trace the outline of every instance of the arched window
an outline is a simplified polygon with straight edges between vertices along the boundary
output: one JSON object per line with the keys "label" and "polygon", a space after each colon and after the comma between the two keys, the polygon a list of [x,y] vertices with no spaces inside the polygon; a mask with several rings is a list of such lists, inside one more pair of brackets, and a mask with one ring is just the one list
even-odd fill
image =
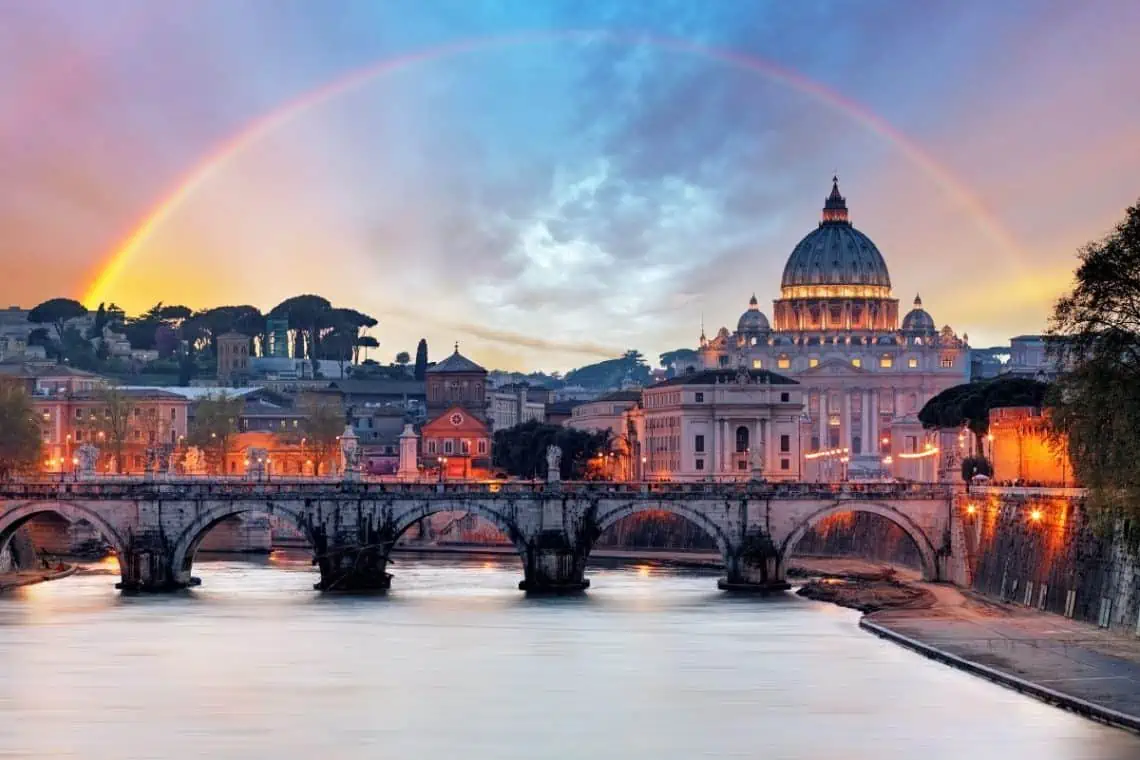
{"label": "arched window", "polygon": [[736,452],[741,453],[748,451],[749,445],[749,429],[745,426],[739,426],[736,431]]}

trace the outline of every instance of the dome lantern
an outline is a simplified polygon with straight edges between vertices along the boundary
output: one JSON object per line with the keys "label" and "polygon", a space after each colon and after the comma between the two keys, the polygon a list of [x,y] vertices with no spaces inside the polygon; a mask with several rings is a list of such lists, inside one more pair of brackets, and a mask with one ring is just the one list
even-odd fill
{"label": "dome lantern", "polygon": [[837,175],[833,175],[833,186],[830,194],[826,200],[823,210],[821,224],[836,223],[841,223],[850,224],[848,216],[848,211],[844,197],[839,192]]}

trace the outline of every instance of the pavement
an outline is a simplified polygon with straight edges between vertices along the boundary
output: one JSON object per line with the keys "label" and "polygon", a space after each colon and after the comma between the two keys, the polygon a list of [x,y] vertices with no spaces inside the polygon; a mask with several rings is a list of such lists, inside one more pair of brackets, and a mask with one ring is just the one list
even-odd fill
{"label": "pavement", "polygon": [[1140,732],[1140,638],[1125,631],[1110,631],[1055,615],[1009,604],[997,603],[948,585],[915,583],[937,596],[933,608],[922,610],[886,610],[864,617],[863,628],[936,659],[1100,721]]}

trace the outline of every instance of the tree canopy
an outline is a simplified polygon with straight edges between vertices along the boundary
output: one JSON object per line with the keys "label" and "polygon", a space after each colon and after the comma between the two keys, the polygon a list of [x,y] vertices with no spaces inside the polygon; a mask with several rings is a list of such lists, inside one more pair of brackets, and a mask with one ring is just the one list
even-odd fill
{"label": "tree canopy", "polygon": [[1051,319],[1050,348],[1063,370],[1050,397],[1050,419],[1056,439],[1065,441],[1077,480],[1089,490],[1089,507],[1109,519],[1123,516],[1140,517],[1140,203],[1127,209],[1125,217],[1108,236],[1081,249],[1073,290],[1057,302]]}
{"label": "tree canopy", "polygon": [[66,329],[67,322],[85,315],[89,312],[82,304],[75,300],[66,298],[52,298],[38,305],[31,310],[28,315],[28,321],[37,324],[47,324],[54,327],[59,345],[57,357],[61,363],[64,356],[62,347]]}
{"label": "tree canopy", "polygon": [[38,462],[42,440],[42,433],[30,398],[26,391],[18,384],[10,382],[0,382],[0,479],[6,478],[17,472],[33,468]]}
{"label": "tree canopy", "polygon": [[216,396],[207,396],[195,404],[193,420],[188,432],[187,442],[191,446],[197,447],[205,453],[208,466],[215,473],[223,473],[225,469],[225,461],[231,447],[233,436],[238,432],[237,424],[245,403],[242,398],[229,396],[224,393]]}
{"label": "tree canopy", "polygon": [[962,384],[948,388],[930,399],[919,412],[918,417],[924,428],[931,429],[968,427],[977,440],[988,432],[990,410],[996,408],[1019,406],[1043,407],[1048,389],[1047,384],[1031,378],[1017,377],[999,377],[993,379]]}
{"label": "tree canopy", "polygon": [[420,381],[425,379],[428,360],[428,346],[426,340],[422,338],[418,341],[414,367],[414,379]]}
{"label": "tree canopy", "polygon": [[608,432],[595,433],[532,420],[494,433],[493,452],[493,464],[513,476],[528,478],[545,476],[547,469],[546,453],[548,445],[557,445],[562,449],[561,478],[573,480],[584,478],[589,460],[607,448],[609,440]]}

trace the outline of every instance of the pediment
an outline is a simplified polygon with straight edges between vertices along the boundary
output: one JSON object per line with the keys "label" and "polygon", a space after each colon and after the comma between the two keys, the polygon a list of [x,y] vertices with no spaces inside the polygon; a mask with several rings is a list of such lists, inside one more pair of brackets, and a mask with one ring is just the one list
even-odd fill
{"label": "pediment", "polygon": [[816,367],[807,369],[800,373],[800,377],[813,376],[859,376],[868,374],[868,370],[853,366],[850,361],[834,357],[822,360]]}
{"label": "pediment", "polygon": [[487,426],[467,409],[459,405],[454,405],[433,419],[425,423],[421,431],[421,435],[434,436],[445,436],[459,433],[466,434],[487,434],[488,430]]}

